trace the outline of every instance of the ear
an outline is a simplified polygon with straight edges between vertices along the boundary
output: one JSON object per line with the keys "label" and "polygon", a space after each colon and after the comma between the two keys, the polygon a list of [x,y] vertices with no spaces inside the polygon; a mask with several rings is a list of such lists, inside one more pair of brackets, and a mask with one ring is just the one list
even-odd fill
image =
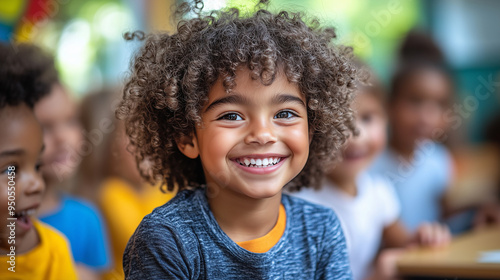
{"label": "ear", "polygon": [[314,132],[312,128],[309,128],[309,136],[308,134],[309,138],[309,145],[312,143]]}
{"label": "ear", "polygon": [[192,159],[198,158],[199,154],[199,150],[196,137],[195,138],[194,133],[192,135],[188,136],[183,136],[179,139],[176,140],[177,146],[180,151],[186,156]]}

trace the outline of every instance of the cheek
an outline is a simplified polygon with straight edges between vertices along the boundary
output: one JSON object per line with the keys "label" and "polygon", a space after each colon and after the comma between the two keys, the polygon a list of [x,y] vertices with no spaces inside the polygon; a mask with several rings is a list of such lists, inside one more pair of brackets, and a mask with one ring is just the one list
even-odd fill
{"label": "cheek", "polygon": [[[4,204],[6,209],[8,205],[8,185],[3,183],[1,184],[0,185],[0,204],[1,202],[3,206]],[[3,182],[8,182],[8,180],[7,176],[1,176]],[[2,215],[7,212],[4,211],[0,211],[0,215],[4,216]]]}
{"label": "cheek", "polygon": [[444,130],[448,130],[450,125],[450,122],[447,122],[443,116],[444,115],[444,111],[440,116],[439,120],[439,124],[438,127]]}
{"label": "cheek", "polygon": [[81,145],[83,141],[87,141],[93,144],[94,145],[98,145],[101,143],[96,143],[95,140],[97,139],[97,140],[101,139],[102,142],[102,138],[100,138],[90,139],[85,138],[79,126],[73,126],[67,129],[67,143],[72,147],[75,149],[79,147],[79,145]]}
{"label": "cheek", "polygon": [[56,149],[56,142],[54,133],[50,131],[45,131],[44,130],[43,135],[44,150],[42,154],[42,159],[52,156]]}
{"label": "cheek", "polygon": [[281,136],[282,140],[289,148],[292,152],[295,157],[301,157],[299,158],[304,161],[304,165],[307,160],[309,152],[309,145],[310,143],[308,126],[307,123],[302,124],[285,129],[281,132]]}
{"label": "cheek", "polygon": [[386,123],[382,121],[372,124],[368,129],[368,138],[369,144],[373,152],[376,154],[380,152],[385,148],[387,140],[386,129]]}
{"label": "cheek", "polygon": [[235,146],[241,138],[240,133],[237,129],[210,128],[197,131],[198,140],[198,144],[200,151],[200,155],[203,160],[212,162],[220,160],[226,158],[231,148]]}

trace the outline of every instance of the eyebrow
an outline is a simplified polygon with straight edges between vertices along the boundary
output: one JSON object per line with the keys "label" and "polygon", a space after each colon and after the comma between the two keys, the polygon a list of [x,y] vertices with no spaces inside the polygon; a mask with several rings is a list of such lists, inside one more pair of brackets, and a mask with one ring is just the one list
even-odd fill
{"label": "eyebrow", "polygon": [[[0,157],[18,156],[24,155],[26,152],[25,150],[21,149],[12,149],[14,150],[10,150],[4,151],[0,153]],[[45,149],[45,145],[43,145],[40,151],[40,154],[42,154]]]}
{"label": "eyebrow", "polygon": [[0,153],[0,157],[3,157],[16,156],[25,154],[25,151],[21,149],[13,149],[15,150],[10,150],[4,151]]}
{"label": "eyebrow", "polygon": [[230,95],[219,99],[217,99],[210,104],[205,110],[205,112],[207,112],[214,109],[215,108],[224,104],[229,104],[244,105],[250,103],[246,98],[241,95]]}
{"label": "eyebrow", "polygon": [[298,97],[290,94],[283,93],[275,96],[272,98],[271,103],[274,105],[292,102],[295,103],[297,103],[305,108],[306,108],[304,101]]}
{"label": "eyebrow", "polygon": [[[231,95],[216,100],[211,103],[205,110],[206,112],[224,104],[230,104],[243,105],[248,104],[251,102],[241,95]],[[273,97],[270,103],[274,105],[281,104],[291,102],[299,104],[305,108],[305,104],[301,98],[292,95],[284,93],[285,94],[279,94]]]}

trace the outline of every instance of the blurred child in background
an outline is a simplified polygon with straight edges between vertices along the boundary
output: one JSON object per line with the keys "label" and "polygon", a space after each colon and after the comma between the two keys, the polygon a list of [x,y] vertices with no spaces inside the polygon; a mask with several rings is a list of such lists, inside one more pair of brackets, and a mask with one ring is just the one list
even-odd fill
{"label": "blurred child in background", "polygon": [[371,76],[367,84],[359,84],[357,93],[353,105],[356,115],[357,126],[359,134],[349,139],[343,152],[343,160],[327,174],[321,189],[305,189],[294,195],[302,198],[334,209],[339,217],[345,233],[354,279],[366,279],[372,272],[374,279],[381,279],[391,276],[381,271],[371,272],[372,265],[382,242],[386,247],[402,247],[413,243],[428,246],[440,246],[448,243],[450,239],[449,231],[444,227],[437,224],[430,224],[422,225],[413,232],[407,232],[399,220],[400,206],[391,184],[380,176],[371,174],[366,170],[378,154],[384,149],[386,142],[386,115],[384,105],[384,92],[371,71],[358,62],[358,71]]}
{"label": "blurred child in background", "polygon": [[[0,124],[2,132],[0,136],[0,188],[0,199],[2,203],[0,218],[3,224],[0,228],[0,279],[46,279],[50,280],[67,279],[77,279],[70,248],[66,239],[62,234],[41,222],[37,221],[33,216],[42,201],[45,189],[40,168],[42,152],[46,149],[43,143],[42,129],[33,112],[33,107],[36,102],[50,91],[51,83],[56,76],[54,66],[51,59],[47,57],[36,47],[29,45],[18,45],[14,47],[0,44]],[[26,64],[21,60],[27,57],[31,58],[30,64]],[[8,206],[12,206],[13,214],[7,214]],[[80,218],[73,215],[73,219]],[[12,217],[17,220],[11,222]]]}
{"label": "blurred child in background", "polygon": [[106,273],[105,278],[110,279],[124,279],[122,264],[123,254],[127,243],[142,219],[155,208],[164,204],[172,198],[175,192],[162,192],[158,186],[153,186],[145,182],[140,175],[134,156],[127,150],[128,140],[125,134],[125,129],[122,121],[115,120],[113,112],[117,100],[121,100],[120,96],[116,94],[117,90],[107,90],[102,92],[90,94],[82,102],[81,115],[86,131],[91,132],[95,140],[99,140],[92,153],[86,156],[82,162],[79,177],[84,186],[80,186],[80,192],[88,193],[91,189],[97,194],[96,199],[105,219],[109,232],[114,263],[112,269]]}
{"label": "blurred child in background", "polygon": [[451,212],[444,199],[446,193],[452,179],[453,167],[452,158],[448,150],[441,142],[448,140],[447,135],[452,116],[444,113],[450,108],[453,98],[454,90],[451,78],[444,65],[444,58],[438,47],[427,35],[413,31],[408,34],[401,47],[401,61],[398,69],[392,80],[388,105],[390,129],[389,134],[389,146],[375,162],[372,166],[373,171],[378,172],[388,177],[394,185],[401,207],[401,220],[407,229],[412,231],[425,222],[431,222],[442,221],[444,216]]}
{"label": "blurred child in background", "polygon": [[[84,141],[81,128],[78,122],[76,105],[64,88],[59,82],[56,75],[55,79],[49,84],[50,92],[38,101],[34,108],[34,112],[43,129],[44,150],[42,156],[42,166],[41,170],[46,186],[46,191],[38,212],[40,220],[52,226],[62,232],[69,240],[77,268],[78,274],[81,279],[98,279],[101,272],[110,266],[108,247],[107,234],[98,211],[94,206],[84,200],[73,197],[67,194],[69,181],[79,163],[83,152],[82,147]],[[26,65],[30,64],[37,54],[23,56],[22,63]]]}

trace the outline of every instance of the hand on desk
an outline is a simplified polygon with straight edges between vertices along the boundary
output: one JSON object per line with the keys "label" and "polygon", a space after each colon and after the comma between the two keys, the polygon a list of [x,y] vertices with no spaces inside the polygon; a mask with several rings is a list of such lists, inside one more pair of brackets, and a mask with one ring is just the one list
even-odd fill
{"label": "hand on desk", "polygon": [[446,247],[451,241],[451,235],[447,226],[436,223],[423,223],[411,237],[407,232],[408,238],[412,238],[407,242],[407,246],[402,248],[395,248],[385,249],[380,252],[375,262],[374,270],[366,280],[396,279],[397,273],[396,263],[400,256],[409,248],[420,246],[435,248]]}
{"label": "hand on desk", "polygon": [[440,247],[448,245],[451,241],[451,235],[449,230],[447,226],[437,223],[424,223],[420,226],[419,226],[414,235],[413,243],[417,245],[429,247]]}
{"label": "hand on desk", "polygon": [[483,227],[487,225],[494,224],[500,224],[500,204],[498,203],[493,203],[485,205],[484,205],[479,208],[474,219],[474,228],[478,228]]}

